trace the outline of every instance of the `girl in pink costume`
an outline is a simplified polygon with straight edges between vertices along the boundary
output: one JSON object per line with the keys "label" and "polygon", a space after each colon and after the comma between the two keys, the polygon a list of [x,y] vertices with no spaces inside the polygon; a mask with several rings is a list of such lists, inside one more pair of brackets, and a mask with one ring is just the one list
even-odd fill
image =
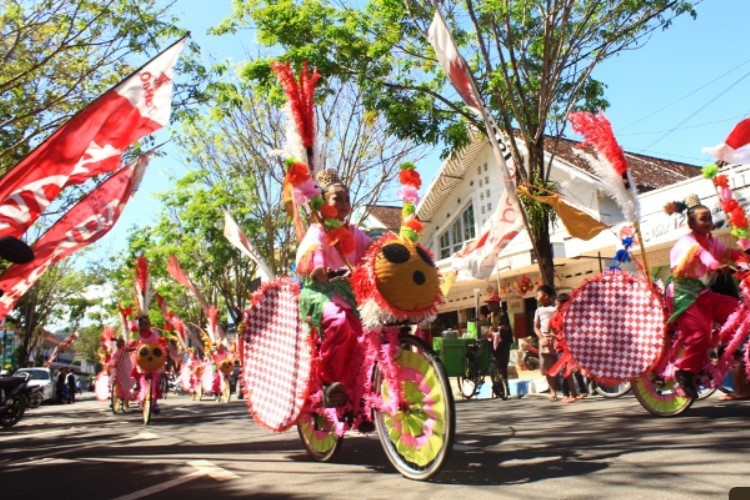
{"label": "girl in pink costume", "polygon": [[362,330],[356,310],[356,301],[348,279],[331,279],[330,273],[360,263],[372,241],[363,231],[346,223],[351,210],[348,188],[340,181],[335,171],[329,169],[319,172],[316,178],[322,190],[325,203],[324,210],[335,210],[335,217],[344,224],[352,239],[351,251],[343,256],[336,247],[328,243],[325,230],[320,223],[312,223],[298,249],[296,263],[296,272],[305,277],[304,287],[300,294],[300,310],[303,318],[310,318],[313,325],[323,337],[317,373],[318,380],[324,385],[324,405],[331,407],[343,406],[347,399],[345,386],[350,369],[347,362]]}
{"label": "girl in pink costume", "polygon": [[[737,308],[737,299],[711,291],[704,284],[713,272],[725,270],[727,264],[744,258],[744,254],[737,250],[730,249],[711,235],[713,224],[711,213],[707,207],[695,203],[687,209],[688,225],[691,231],[679,239],[670,251],[670,261],[674,282],[668,287],[667,295],[673,297],[673,312],[668,322],[676,321],[680,332],[679,341],[684,347],[684,354],[675,364],[676,370],[675,377],[687,396],[694,398],[698,397],[695,382],[695,376],[701,369],[705,363],[712,330],[716,323],[724,323],[728,316]],[[673,203],[665,207],[668,213],[685,210],[686,204]]]}

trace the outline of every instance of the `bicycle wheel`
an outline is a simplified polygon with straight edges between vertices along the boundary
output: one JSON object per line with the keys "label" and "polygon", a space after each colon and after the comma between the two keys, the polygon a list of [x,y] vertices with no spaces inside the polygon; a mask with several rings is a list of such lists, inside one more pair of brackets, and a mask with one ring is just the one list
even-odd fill
{"label": "bicycle wheel", "polygon": [[43,402],[44,397],[41,392],[36,391],[32,392],[28,398],[28,408],[34,409],[40,407]]}
{"label": "bicycle wheel", "polygon": [[488,372],[492,385],[492,391],[494,396],[502,399],[507,400],[509,392],[508,386],[497,365],[494,359],[490,361]]}
{"label": "bicycle wheel", "polygon": [[144,425],[149,425],[152,415],[152,381],[150,377],[148,377],[148,386],[143,403],[143,409],[142,407],[143,415],[143,419]]}
{"label": "bicycle wheel", "polygon": [[598,394],[606,398],[616,398],[620,397],[624,395],[631,390],[631,381],[625,381],[618,384],[612,385],[606,385],[596,384],[595,390]]}
{"label": "bicycle wheel", "polygon": [[[393,415],[379,410],[375,412],[374,418],[380,441],[389,460],[404,477],[416,480],[426,480],[438,473],[447,459],[452,448],[455,432],[455,409],[448,378],[441,362],[426,344],[418,338],[404,335],[400,340],[401,350],[394,361],[398,368],[398,388],[402,393],[403,402]],[[394,398],[391,388],[380,369],[375,369],[374,388],[386,408]]]}
{"label": "bicycle wheel", "polygon": [[297,425],[298,433],[309,455],[317,461],[324,462],[331,462],[338,452],[344,438],[337,435],[331,423],[327,420],[325,416],[314,412],[306,412],[301,418]]}
{"label": "bicycle wheel", "polygon": [[20,394],[7,396],[4,409],[0,413],[0,424],[4,427],[10,427],[14,425],[23,417],[26,407],[26,398]]}
{"label": "bicycle wheel", "polygon": [[470,399],[476,393],[479,383],[478,370],[476,360],[472,357],[467,356],[465,362],[464,375],[458,377],[457,381],[459,390],[464,399]]}
{"label": "bicycle wheel", "polygon": [[664,381],[660,379],[651,380],[648,375],[643,375],[632,380],[632,390],[637,399],[642,406],[653,415],[663,417],[672,417],[677,416],[685,412],[692,404],[694,400],[685,396],[681,396],[675,391],[675,381]]}

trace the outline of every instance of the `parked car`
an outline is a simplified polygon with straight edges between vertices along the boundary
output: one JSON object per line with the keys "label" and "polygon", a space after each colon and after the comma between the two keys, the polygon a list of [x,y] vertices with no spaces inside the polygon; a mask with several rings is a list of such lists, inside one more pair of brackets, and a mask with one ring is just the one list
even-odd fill
{"label": "parked car", "polygon": [[15,371],[14,375],[21,376],[24,374],[28,374],[30,379],[28,383],[28,387],[35,387],[42,386],[43,402],[54,401],[56,396],[55,385],[50,369],[42,367],[35,367],[31,368],[22,368]]}

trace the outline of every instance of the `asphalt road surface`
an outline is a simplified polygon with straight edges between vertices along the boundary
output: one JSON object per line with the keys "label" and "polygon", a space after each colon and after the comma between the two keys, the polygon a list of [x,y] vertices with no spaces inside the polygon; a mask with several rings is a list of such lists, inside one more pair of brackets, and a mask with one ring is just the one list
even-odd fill
{"label": "asphalt road surface", "polygon": [[731,487],[750,487],[750,425],[750,401],[719,402],[715,397],[697,403],[682,417],[662,420],[648,415],[631,395],[615,400],[589,398],[573,404],[553,403],[536,394],[519,400],[457,401],[457,441],[446,467],[432,482],[405,480],[390,467],[376,436],[348,435],[335,463],[314,463],[307,457],[295,430],[273,435],[253,422],[242,400],[227,404],[172,396],[162,403],[162,413],[144,428],[139,411],[114,416],[105,403],[94,401],[90,394],[74,405],[46,406],[30,411],[16,427],[0,431],[0,497],[7,499],[177,498],[181,500],[221,498],[420,498],[454,499],[509,498],[526,500],[540,498],[728,498]]}

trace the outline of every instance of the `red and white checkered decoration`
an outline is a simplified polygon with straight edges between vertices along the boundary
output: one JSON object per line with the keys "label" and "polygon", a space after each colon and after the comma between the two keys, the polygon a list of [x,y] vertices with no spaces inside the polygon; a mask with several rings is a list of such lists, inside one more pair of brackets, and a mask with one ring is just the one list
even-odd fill
{"label": "red and white checkered decoration", "polygon": [[566,342],[575,361],[597,380],[612,382],[624,381],[642,374],[656,362],[664,345],[666,317],[661,297],[651,288],[645,278],[618,271],[596,275],[573,292],[564,317],[563,330]]}
{"label": "red and white checkered decoration", "polygon": [[296,424],[310,391],[312,350],[307,326],[301,321],[298,303],[299,287],[286,277],[269,283],[262,292],[262,298],[249,309],[245,320],[243,369],[242,374],[250,409],[257,422],[275,432],[281,432]]}

